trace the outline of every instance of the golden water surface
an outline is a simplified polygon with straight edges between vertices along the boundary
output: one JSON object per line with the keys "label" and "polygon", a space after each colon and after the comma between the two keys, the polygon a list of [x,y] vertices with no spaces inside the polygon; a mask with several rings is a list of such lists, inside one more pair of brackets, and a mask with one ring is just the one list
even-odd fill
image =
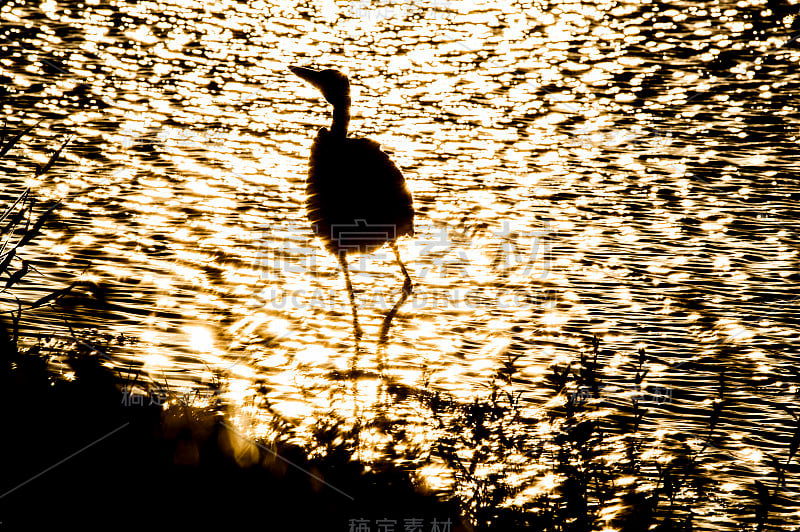
{"label": "golden water surface", "polygon": [[[41,122],[21,143],[0,179],[4,203],[30,185],[40,201],[60,198],[59,221],[48,225],[31,252],[36,269],[20,298],[30,301],[80,278],[86,291],[27,316],[28,333],[46,328],[64,336],[93,327],[131,339],[108,355],[117,367],[133,365],[175,392],[199,391],[222,375],[226,398],[243,430],[266,435],[274,412],[296,424],[299,435],[330,411],[345,419],[403,418],[416,444],[430,443],[429,414],[409,395],[387,395],[387,386],[444,391],[460,401],[486,395],[504,361],[517,356],[514,387],[533,418],[547,395],[541,385],[552,364],[573,360],[592,334],[603,338],[602,364],[610,376],[628,365],[641,345],[653,358],[644,385],[661,392],[652,411],[665,434],[701,434],[718,387],[718,370],[726,370],[731,400],[722,430],[730,436],[714,454],[718,476],[727,480],[718,505],[736,505],[738,491],[769,472],[769,455],[784,459],[794,420],[785,410],[798,400],[797,304],[799,204],[797,20],[756,0],[704,2],[486,2],[474,0],[412,2],[268,1],[14,2],[0,11],[0,68],[3,114],[14,128]],[[417,286],[395,318],[386,345],[377,343],[382,319],[399,295],[403,278],[388,248],[349,259],[365,339],[355,351],[348,298],[337,261],[313,237],[304,214],[306,160],[317,129],[330,121],[329,107],[316,90],[288,72],[288,65],[341,69],[351,77],[353,108],[351,133],[379,141],[402,170],[415,199],[417,235],[400,241],[401,254]],[[69,135],[72,139],[51,171],[35,180],[31,162],[42,163]],[[625,387],[607,390],[607,402],[630,402]],[[704,529],[732,527],[710,510]],[[425,474],[446,483],[447,472],[432,465]],[[368,433],[361,459],[371,459]],[[796,479],[785,492],[796,495]]]}

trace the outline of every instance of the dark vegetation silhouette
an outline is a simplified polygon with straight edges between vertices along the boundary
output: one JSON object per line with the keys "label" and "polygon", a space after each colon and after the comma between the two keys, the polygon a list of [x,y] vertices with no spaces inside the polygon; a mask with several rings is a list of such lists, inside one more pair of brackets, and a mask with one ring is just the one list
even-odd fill
{"label": "dark vegetation silhouette", "polygon": [[[540,418],[525,413],[528,406],[515,385],[519,378],[518,356],[507,355],[487,394],[465,404],[439,392],[425,390],[420,399],[433,413],[435,429],[442,434],[433,453],[444,461],[453,472],[463,515],[482,530],[509,530],[576,531],[613,529],[631,532],[652,530],[686,532],[697,529],[695,522],[717,499],[721,483],[715,472],[717,455],[729,441],[729,435],[719,427],[731,402],[724,372],[719,372],[717,396],[707,411],[706,433],[656,437],[660,425],[649,420],[647,415],[668,397],[663,389],[650,389],[644,384],[649,362],[656,362],[643,348],[630,358],[634,363],[624,370],[624,381],[612,378],[599,361],[615,353],[600,348],[600,340],[593,336],[574,364],[553,367],[546,383],[550,393]],[[743,528],[761,531],[780,524],[795,502],[786,486],[786,477],[798,473],[797,453],[800,442],[800,418],[789,408],[785,408],[794,418],[794,431],[784,459],[771,458],[772,474],[752,483],[750,491],[740,491],[741,504],[726,510],[728,519]],[[548,477],[552,478],[552,487],[522,505],[507,505],[527,487]],[[534,482],[520,482],[516,476],[535,463],[544,465]],[[635,391],[628,404],[620,404],[609,391],[616,386]],[[610,521],[602,515],[610,507],[621,508]],[[663,453],[656,457],[647,452],[657,442]],[[689,442],[697,437],[703,442],[699,449]],[[545,424],[547,431],[531,430],[538,424]],[[664,453],[672,459],[663,461]]]}

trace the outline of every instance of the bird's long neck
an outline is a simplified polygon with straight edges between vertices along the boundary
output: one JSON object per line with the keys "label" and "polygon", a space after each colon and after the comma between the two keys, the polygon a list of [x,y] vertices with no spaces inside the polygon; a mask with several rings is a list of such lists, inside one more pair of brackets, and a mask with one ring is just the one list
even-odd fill
{"label": "bird's long neck", "polygon": [[337,137],[344,138],[346,137],[350,118],[350,100],[349,97],[347,99],[333,107],[333,116],[331,128],[331,134]]}

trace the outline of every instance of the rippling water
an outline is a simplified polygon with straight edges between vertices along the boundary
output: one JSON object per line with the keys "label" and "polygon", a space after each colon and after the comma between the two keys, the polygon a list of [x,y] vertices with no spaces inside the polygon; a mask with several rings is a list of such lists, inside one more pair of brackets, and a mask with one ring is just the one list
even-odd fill
{"label": "rippling water", "polygon": [[[39,198],[65,202],[35,250],[37,274],[23,296],[30,300],[82,277],[87,293],[29,317],[28,328],[47,326],[68,335],[65,323],[125,333],[137,340],[115,355],[116,364],[139,364],[157,381],[192,389],[222,371],[229,377],[231,402],[246,406],[263,386],[272,407],[303,426],[328,409],[367,416],[383,400],[382,384],[428,385],[466,400],[485,391],[506,356],[518,356],[520,392],[535,405],[548,366],[571,359],[592,333],[605,339],[604,364],[612,374],[643,344],[656,360],[646,382],[670,393],[658,414],[665,429],[690,434],[706,423],[708,403],[717,395],[717,373],[725,370],[733,399],[723,428],[731,437],[719,454],[718,471],[732,493],[768,471],[770,453],[785,459],[799,383],[797,343],[800,160],[798,156],[799,24],[795,9],[778,2],[508,2],[320,2],[305,6],[287,2],[13,2],[3,6],[0,45],[3,114],[13,128],[41,120],[1,176],[3,201],[31,185]],[[417,288],[394,321],[387,346],[376,343],[382,318],[399,295],[403,279],[387,249],[350,261],[365,337],[360,354],[354,355],[349,303],[337,262],[314,240],[303,211],[306,158],[316,130],[329,122],[329,109],[317,92],[287,71],[288,64],[335,67],[348,73],[354,91],[351,133],[380,141],[403,171],[415,198],[417,235],[399,246]],[[69,134],[73,138],[56,167],[43,178],[33,180],[30,161],[41,163]],[[345,394],[338,376],[354,366],[363,374]],[[393,415],[419,419],[415,404],[394,404]],[[242,414],[257,432],[263,413],[243,407]],[[103,305],[87,290],[104,291]]]}

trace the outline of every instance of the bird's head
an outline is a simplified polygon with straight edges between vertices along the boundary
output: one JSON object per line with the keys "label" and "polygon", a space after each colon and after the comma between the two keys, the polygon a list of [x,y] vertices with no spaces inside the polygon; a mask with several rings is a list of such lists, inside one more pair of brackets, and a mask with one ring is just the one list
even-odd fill
{"label": "bird's head", "polygon": [[321,91],[322,94],[329,103],[335,106],[346,104],[349,105],[350,95],[350,87],[348,77],[341,72],[333,69],[319,70],[315,70],[303,67],[297,67],[291,66],[289,68],[293,73],[306,81]]}

